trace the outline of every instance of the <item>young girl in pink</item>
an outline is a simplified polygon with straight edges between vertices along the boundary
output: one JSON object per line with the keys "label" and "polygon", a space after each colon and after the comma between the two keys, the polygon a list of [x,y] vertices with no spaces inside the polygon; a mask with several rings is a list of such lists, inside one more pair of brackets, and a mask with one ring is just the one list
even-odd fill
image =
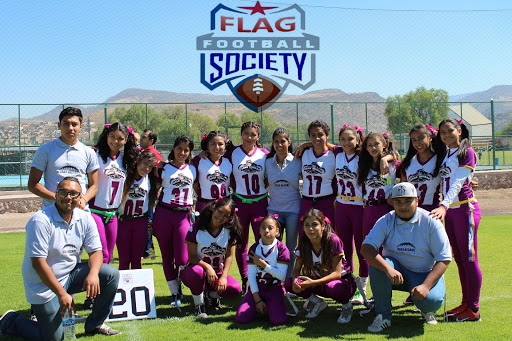
{"label": "young girl in pink", "polygon": [[283,285],[282,281],[285,279],[290,258],[289,252],[287,248],[282,242],[277,239],[280,233],[280,225],[275,215],[268,215],[261,221],[260,230],[260,240],[251,246],[247,260],[248,266],[248,279],[250,288],[244,297],[237,312],[235,319],[237,323],[248,323],[252,321],[256,313],[263,314],[267,311],[271,325],[281,325],[287,322],[285,299]]}
{"label": "young girl in pink", "polygon": [[241,290],[240,284],[232,277],[228,275],[232,264],[234,245],[241,241],[241,230],[235,207],[235,203],[229,196],[213,201],[204,208],[197,223],[192,226],[188,232],[186,238],[189,263],[183,270],[181,274],[182,281],[191,291],[195,307],[195,315],[200,318],[207,318],[205,302],[212,308],[216,310],[220,309],[220,297],[234,297],[239,295]]}
{"label": "young girl in pink", "polygon": [[255,122],[244,122],[241,127],[242,144],[233,150],[226,153],[225,156],[232,164],[233,168],[231,185],[234,191],[232,194],[238,209],[237,213],[242,227],[242,243],[236,249],[236,258],[242,282],[242,294],[245,294],[247,282],[247,266],[246,261],[249,236],[249,226],[253,227],[252,228],[255,240],[259,240],[259,229],[262,218],[267,215],[268,193],[264,182],[265,166],[265,162],[268,151],[260,146],[259,141],[261,133],[261,128],[259,124]]}
{"label": "young girl in pink", "polygon": [[155,202],[157,193],[156,188],[156,176],[153,170],[158,161],[155,155],[151,151],[147,150],[139,155],[137,160],[136,167],[129,168],[127,171],[122,203],[120,207],[119,227],[116,245],[118,250],[119,260],[119,270],[134,269],[141,269],[141,260],[147,240],[148,230],[149,211],[153,206]]}
{"label": "young girl in pink", "polygon": [[308,300],[310,307],[305,318],[315,318],[329,305],[321,297],[331,298],[342,303],[342,310],[337,323],[349,323],[352,317],[353,308],[349,300],[355,294],[356,284],[345,258],[341,240],[332,232],[330,224],[322,212],[316,209],[312,209],[304,214],[302,221],[303,233],[299,242],[299,246],[295,252],[296,261],[292,276],[286,280],[285,285],[286,291],[294,293]]}

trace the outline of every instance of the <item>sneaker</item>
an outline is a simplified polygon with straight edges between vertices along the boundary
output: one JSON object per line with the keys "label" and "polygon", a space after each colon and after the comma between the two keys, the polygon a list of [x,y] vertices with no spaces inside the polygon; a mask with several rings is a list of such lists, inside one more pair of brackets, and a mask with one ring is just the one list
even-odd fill
{"label": "sneaker", "polygon": [[243,278],[242,281],[241,296],[245,296],[246,292],[247,292],[247,288],[248,280],[247,278]]}
{"label": "sneaker", "polygon": [[110,327],[105,324],[100,325],[102,326],[96,328],[91,331],[87,332],[86,330],[86,335],[94,335],[98,334],[110,336],[122,334],[123,333],[119,330],[116,330]]}
{"label": "sneaker", "polygon": [[178,294],[172,294],[171,297],[171,306],[177,306],[177,307],[181,306],[181,303],[182,295]]}
{"label": "sneaker", "polygon": [[345,324],[350,322],[353,314],[353,306],[350,302],[346,307],[342,307],[340,315],[337,321],[337,323]]}
{"label": "sneaker", "polygon": [[421,312],[422,315],[424,319],[426,324],[433,325],[437,325],[438,323],[437,319],[436,318],[435,312],[426,312],[428,313]]}
{"label": "sneaker", "polygon": [[208,316],[206,313],[206,309],[204,304],[197,304],[194,309],[194,313],[197,318],[207,318]]}
{"label": "sneaker", "polygon": [[94,299],[88,298],[87,297],[83,304],[83,309],[86,310],[91,310],[92,308],[94,303]]}
{"label": "sneaker", "polygon": [[7,327],[11,324],[10,318],[7,318],[8,315],[13,315],[11,314],[16,312],[13,310],[7,310],[0,318],[0,336],[6,334]]}
{"label": "sneaker", "polygon": [[381,314],[378,314],[375,318],[372,324],[368,327],[368,331],[374,333],[378,333],[391,326],[391,321],[388,319],[383,319]]}
{"label": "sneaker", "polygon": [[308,309],[308,313],[305,317],[309,319],[315,318],[316,317],[324,310],[328,307],[328,303],[323,300],[321,302],[317,303],[315,303],[311,309]]}
{"label": "sneaker", "polygon": [[479,311],[475,312],[470,308],[466,307],[467,308],[463,311],[457,314],[448,316],[448,320],[449,322],[453,322],[480,321],[481,317],[480,318],[480,313]]}
{"label": "sneaker", "polygon": [[410,295],[403,301],[403,305],[406,306],[412,305],[414,304],[413,301],[412,296]]}
{"label": "sneaker", "polygon": [[31,313],[30,317],[28,318],[32,321],[37,322],[37,318],[35,314]]}
{"label": "sneaker", "polygon": [[351,300],[351,303],[354,305],[360,305],[364,303],[364,300],[359,290],[357,289],[353,296]]}
{"label": "sneaker", "polygon": [[297,296],[295,293],[291,292],[286,292],[289,297],[294,298]]}
{"label": "sneaker", "polygon": [[458,306],[454,308],[447,311],[446,312],[446,316],[449,316],[461,313],[461,312],[465,311],[467,306],[465,302],[462,302],[461,305]]}
{"label": "sneaker", "polygon": [[212,308],[216,311],[218,311],[221,309],[220,298],[221,297],[214,297],[216,298],[210,297],[209,292],[206,292],[204,298],[205,296],[205,302],[208,307]]}

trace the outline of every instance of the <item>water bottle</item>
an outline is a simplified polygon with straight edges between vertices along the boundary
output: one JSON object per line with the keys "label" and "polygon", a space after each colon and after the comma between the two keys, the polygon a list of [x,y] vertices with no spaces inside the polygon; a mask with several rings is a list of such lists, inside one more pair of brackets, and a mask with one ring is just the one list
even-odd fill
{"label": "water bottle", "polygon": [[64,333],[64,337],[63,340],[65,341],[76,340],[75,329],[76,322],[73,314],[71,318],[69,315],[69,310],[66,310],[62,321],[62,325]]}

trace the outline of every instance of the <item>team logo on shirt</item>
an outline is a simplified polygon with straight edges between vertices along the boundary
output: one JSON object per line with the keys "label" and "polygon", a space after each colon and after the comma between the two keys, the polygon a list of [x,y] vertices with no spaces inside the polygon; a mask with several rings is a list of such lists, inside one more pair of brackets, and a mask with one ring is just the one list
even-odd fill
{"label": "team logo on shirt", "polygon": [[263,169],[263,167],[257,164],[253,163],[253,161],[251,160],[246,160],[245,163],[240,164],[238,167],[239,170],[244,172],[247,173],[254,173],[261,172]]}
{"label": "team logo on shirt", "polygon": [[175,178],[171,178],[170,183],[172,185],[176,187],[183,187],[188,186],[192,184],[193,180],[186,176],[182,174],[178,174]]}
{"label": "team logo on shirt", "polygon": [[75,245],[71,244],[65,244],[62,249],[62,254],[74,254],[78,253],[78,249]]}
{"label": "team logo on shirt", "polygon": [[416,254],[416,248],[412,243],[406,242],[407,243],[402,243],[397,246],[397,251],[401,252],[412,253]]}
{"label": "team logo on shirt", "polygon": [[76,167],[69,165],[67,166],[65,166],[59,169],[58,172],[60,174],[75,175],[80,173],[80,172]]}
{"label": "team logo on shirt", "polygon": [[420,169],[414,174],[413,174],[408,177],[408,181],[414,183],[419,183],[427,181],[429,181],[433,178],[432,174],[425,171],[421,169]]}
{"label": "team logo on shirt", "polygon": [[214,242],[207,247],[203,247],[201,250],[201,253],[208,256],[212,257],[222,255],[226,253],[227,249],[223,247],[220,246]]}
{"label": "team logo on shirt", "polygon": [[342,167],[344,168],[336,168],[336,174],[339,178],[347,180],[354,179],[358,176],[357,175],[355,172],[350,171],[350,169],[346,166]]}
{"label": "team logo on shirt", "polygon": [[222,173],[218,170],[215,170],[213,174],[209,174],[206,176],[207,180],[208,180],[217,184],[220,184],[225,182],[228,180],[228,176]]}
{"label": "team logo on shirt", "polygon": [[104,173],[106,175],[112,179],[118,179],[125,178],[125,176],[126,176],[124,172],[115,165],[117,164],[111,164],[109,167],[105,168]]}
{"label": "team logo on shirt", "polygon": [[326,169],[320,166],[319,166],[317,162],[312,162],[311,164],[303,166],[303,170],[307,173],[312,174],[322,174],[326,173]]}
{"label": "team logo on shirt", "polygon": [[285,187],[289,187],[290,185],[290,183],[286,180],[282,179],[280,180],[279,180],[274,183],[274,187],[278,187],[280,188]]}
{"label": "team logo on shirt", "polygon": [[442,164],[439,170],[439,174],[443,177],[444,177],[448,176],[451,172],[451,170],[445,163],[443,164]]}
{"label": "team logo on shirt", "polygon": [[137,184],[134,184],[130,190],[129,195],[129,197],[135,199],[139,198],[143,198],[146,196],[147,192],[147,190],[141,187]]}
{"label": "team logo on shirt", "polygon": [[365,180],[365,185],[371,188],[377,188],[382,187],[386,185],[386,180],[384,179],[379,175],[374,175],[369,178],[370,179]]}

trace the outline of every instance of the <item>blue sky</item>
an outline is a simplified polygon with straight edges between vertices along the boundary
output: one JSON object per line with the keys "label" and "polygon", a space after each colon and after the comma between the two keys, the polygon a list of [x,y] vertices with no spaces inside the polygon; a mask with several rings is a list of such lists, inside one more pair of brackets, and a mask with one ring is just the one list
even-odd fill
{"label": "blue sky", "polygon": [[[253,5],[256,1],[234,0],[219,1],[201,0],[177,1],[27,1],[3,1],[0,7],[0,27],[2,42],[0,49],[0,103],[90,103],[101,102],[127,88],[138,88],[179,92],[210,93],[200,82],[199,53],[195,48],[195,37],[209,33],[209,13],[219,3],[232,7]],[[512,48],[510,42],[512,7],[508,1],[376,1],[282,0],[274,2],[261,2],[265,6],[283,6],[297,2],[306,12],[306,31],[320,37],[321,46],[317,58],[317,82],[307,91],[336,87],[346,92],[374,91],[384,97],[407,92],[421,86],[445,89],[452,95],[485,90],[492,86],[512,83]],[[229,94],[226,86],[214,90],[213,94]],[[287,94],[301,94],[302,90],[289,86]]]}

